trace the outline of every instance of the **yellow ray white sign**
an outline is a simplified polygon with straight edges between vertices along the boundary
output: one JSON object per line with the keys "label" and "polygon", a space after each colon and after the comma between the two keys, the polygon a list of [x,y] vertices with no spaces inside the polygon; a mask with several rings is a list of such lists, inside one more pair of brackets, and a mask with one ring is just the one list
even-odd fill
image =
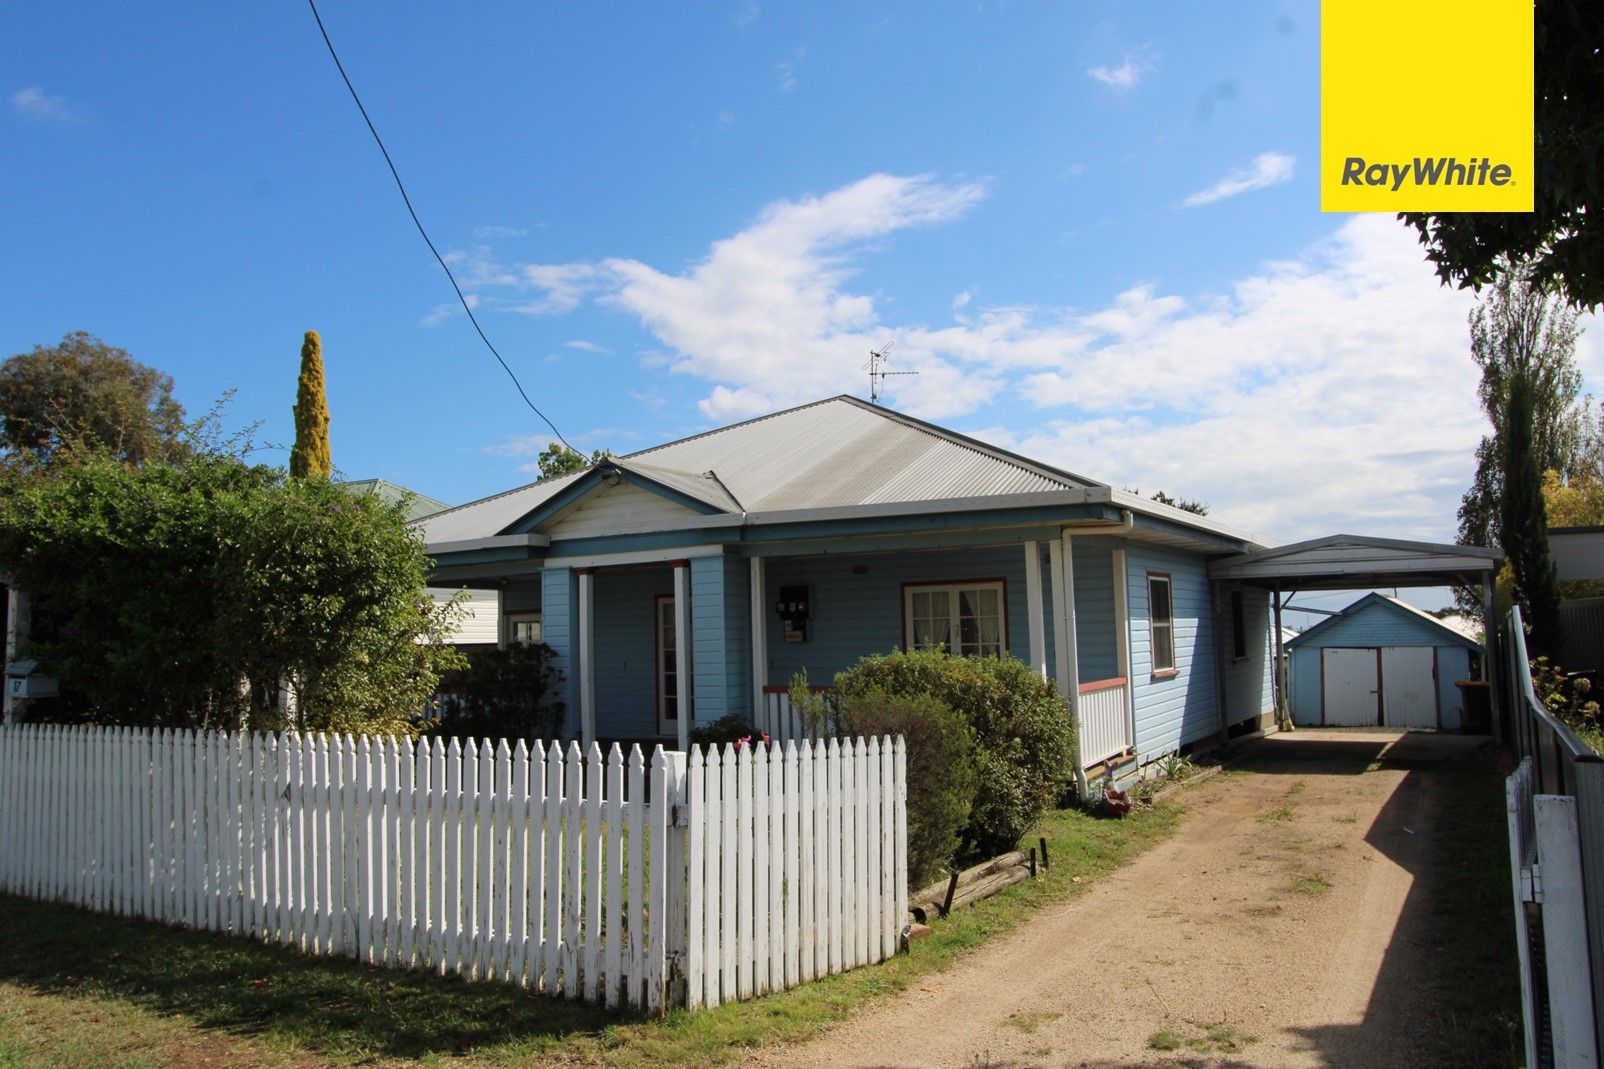
{"label": "yellow ray white sign", "polygon": [[1323,211],[1528,212],[1533,209],[1533,0],[1326,0],[1321,5],[1321,206]]}

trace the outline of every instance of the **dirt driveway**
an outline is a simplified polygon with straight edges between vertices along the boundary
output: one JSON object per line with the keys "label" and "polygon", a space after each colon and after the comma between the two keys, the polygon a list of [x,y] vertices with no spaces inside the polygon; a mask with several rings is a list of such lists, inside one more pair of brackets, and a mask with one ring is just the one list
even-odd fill
{"label": "dirt driveway", "polygon": [[749,1064],[765,1067],[876,1066],[1409,1066],[1421,1064],[1411,1045],[1431,934],[1424,897],[1432,875],[1431,828],[1437,809],[1432,765],[1480,742],[1460,736],[1306,730],[1247,743],[1233,772],[1187,792],[1188,815],[1174,838],[1061,907],[1046,907],[1029,926],[1000,939],[950,970],[805,1044],[755,1053]]}

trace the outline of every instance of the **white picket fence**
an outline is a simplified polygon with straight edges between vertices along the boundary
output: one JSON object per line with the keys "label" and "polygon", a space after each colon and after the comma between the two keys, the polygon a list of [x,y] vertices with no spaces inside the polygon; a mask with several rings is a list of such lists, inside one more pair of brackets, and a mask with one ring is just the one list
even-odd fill
{"label": "white picket fence", "polygon": [[905,779],[901,739],[727,749],[721,754],[654,752],[649,770],[641,750],[548,747],[434,740],[432,745],[390,738],[25,726],[0,729],[0,890],[297,946],[310,953],[353,956],[373,964],[513,982],[554,995],[658,1011],[670,1005],[716,1005],[881,959],[893,953],[906,899]]}

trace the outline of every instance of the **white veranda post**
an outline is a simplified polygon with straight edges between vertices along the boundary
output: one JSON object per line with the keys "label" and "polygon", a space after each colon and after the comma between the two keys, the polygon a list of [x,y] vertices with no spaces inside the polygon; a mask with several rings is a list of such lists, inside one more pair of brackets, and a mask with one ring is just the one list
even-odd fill
{"label": "white veranda post", "polygon": [[594,600],[593,570],[589,568],[578,569],[578,656],[580,713],[582,742],[587,746],[595,741]]}
{"label": "white veranda post", "polygon": [[1040,551],[1040,543],[1028,540],[1024,545],[1030,660],[1031,668],[1046,680],[1048,676]]}
{"label": "white veranda post", "polygon": [[691,590],[689,581],[690,569],[689,561],[675,561],[673,567],[674,581],[676,703],[677,746],[680,751],[688,751],[690,724],[693,713],[692,706],[691,665],[690,650],[692,634]]}
{"label": "white veranda post", "polygon": [[763,557],[753,556],[749,565],[751,647],[752,651],[752,688],[754,725],[762,725],[766,714],[764,687],[767,683],[768,658],[767,653],[765,570]]}

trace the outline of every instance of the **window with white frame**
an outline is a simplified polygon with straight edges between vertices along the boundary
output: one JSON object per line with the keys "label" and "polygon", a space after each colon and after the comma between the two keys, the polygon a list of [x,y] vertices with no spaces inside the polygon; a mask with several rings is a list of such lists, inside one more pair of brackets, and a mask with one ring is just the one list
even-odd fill
{"label": "window with white frame", "polygon": [[1000,655],[1006,647],[1006,632],[1004,582],[998,580],[909,584],[904,587],[904,611],[905,643],[909,649],[944,649],[956,655]]}
{"label": "window with white frame", "polygon": [[522,613],[510,613],[505,616],[506,639],[509,644],[538,644],[543,641],[542,630],[542,614],[537,612],[526,612]]}
{"label": "window with white frame", "polygon": [[1156,674],[1176,671],[1171,576],[1160,573],[1148,573],[1150,647],[1152,672]]}

